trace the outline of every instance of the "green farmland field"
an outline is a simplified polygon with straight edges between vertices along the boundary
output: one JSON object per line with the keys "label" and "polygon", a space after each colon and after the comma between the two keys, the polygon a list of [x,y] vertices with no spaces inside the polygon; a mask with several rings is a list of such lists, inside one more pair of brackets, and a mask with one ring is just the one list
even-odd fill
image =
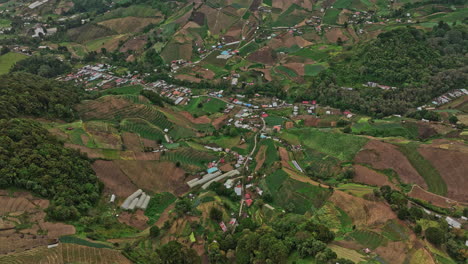
{"label": "green farmland field", "polygon": [[155,223],[159,218],[166,208],[174,202],[175,202],[176,198],[173,194],[167,192],[163,192],[165,193],[156,194],[152,196],[147,208],[145,211],[145,215],[149,218],[148,223],[151,225]]}
{"label": "green farmland field", "polygon": [[377,233],[367,230],[356,230],[350,234],[350,237],[356,240],[358,243],[371,249],[374,249],[386,243],[386,238],[381,235]]}
{"label": "green farmland field", "polygon": [[0,56],[0,74],[4,74],[9,72],[12,67],[19,61],[26,58],[27,56],[22,54],[10,52]]}
{"label": "green farmland field", "polygon": [[432,165],[429,161],[424,158],[417,150],[419,146],[416,142],[412,142],[407,144],[399,144],[399,150],[407,157],[411,164],[418,172],[424,179],[428,186],[429,191],[443,196],[447,194],[447,186],[446,184],[438,172]]}
{"label": "green farmland field", "polygon": [[293,134],[299,137],[301,142],[307,147],[311,148],[339,159],[339,160],[346,161],[352,160],[357,152],[367,143],[368,139],[361,137],[345,134],[333,132],[329,130],[321,130],[313,128],[304,129],[290,130],[287,133]]}

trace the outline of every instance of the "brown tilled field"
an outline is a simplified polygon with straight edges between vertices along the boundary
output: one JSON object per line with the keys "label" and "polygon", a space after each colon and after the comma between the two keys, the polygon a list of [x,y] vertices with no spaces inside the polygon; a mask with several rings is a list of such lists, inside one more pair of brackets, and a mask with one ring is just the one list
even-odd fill
{"label": "brown tilled field", "polygon": [[445,208],[450,208],[451,206],[456,204],[457,202],[447,198],[434,194],[423,189],[416,185],[414,185],[412,189],[408,194],[411,197],[429,202],[434,205],[437,206]]}
{"label": "brown tilled field", "polygon": [[418,149],[419,153],[435,167],[443,179],[447,186],[447,197],[463,202],[468,202],[468,182],[466,178],[468,170],[468,153],[464,153],[459,151],[450,150],[429,146],[431,145],[420,145],[422,146]]}
{"label": "brown tilled field", "polygon": [[390,186],[395,189],[397,189],[395,185],[391,182],[389,180],[386,175],[377,172],[364,166],[360,165],[354,165],[355,173],[355,177],[354,175],[353,181],[367,184],[371,185],[380,186],[386,185]]}
{"label": "brown tilled field", "polygon": [[137,134],[125,132],[124,131],[121,135],[123,142],[127,149],[138,152],[143,151],[141,141],[140,143],[140,138]]}
{"label": "brown tilled field", "polygon": [[289,155],[286,149],[282,147],[279,147],[279,154],[281,159],[281,163],[283,168],[287,168],[292,169],[289,163],[288,164],[289,159]]}
{"label": "brown tilled field", "polygon": [[387,220],[392,219],[397,219],[396,214],[391,210],[389,206],[383,203],[379,202],[370,201],[350,195],[346,193],[341,191],[335,190],[330,198],[330,201],[347,213],[351,218],[356,226],[363,226],[367,228],[384,224]]}
{"label": "brown tilled field", "polygon": [[197,124],[209,124],[211,121],[206,115],[195,118],[188,112],[186,111],[181,111],[180,114],[186,118],[192,123]]}
{"label": "brown tilled field", "polygon": [[61,243],[57,247],[49,249],[47,247],[43,246],[30,250],[24,252],[0,256],[0,263],[44,264],[84,263],[89,264],[131,264],[131,262],[122,255],[119,251],[110,249],[89,247],[73,244],[69,244]]}
{"label": "brown tilled field", "polygon": [[134,213],[126,212],[122,212],[119,216],[118,218],[119,222],[123,223],[130,226],[134,227],[140,230],[144,230],[148,227],[147,223],[148,219],[148,217],[144,215],[144,213],[142,210],[138,210]]}
{"label": "brown tilled field", "polygon": [[177,168],[174,163],[170,162],[144,161],[139,160],[135,161],[123,160],[117,160],[112,162],[138,187],[149,191],[158,192],[170,192],[175,195],[179,195],[187,191],[188,187],[185,183],[185,172],[182,168]]}
{"label": "brown tilled field", "polygon": [[332,28],[332,29],[326,32],[325,35],[328,41],[332,43],[336,43],[337,42],[339,38],[343,41],[347,41],[349,39],[343,32],[341,28]]}
{"label": "brown tilled field", "polygon": [[271,48],[267,46],[264,47],[248,55],[247,59],[251,61],[260,63],[265,64],[272,65],[274,64],[276,60],[276,56]]}
{"label": "brown tilled field", "polygon": [[92,166],[96,174],[103,183],[105,187],[104,192],[111,194],[115,194],[119,198],[125,198],[134,192],[138,189],[130,180],[120,169],[118,165],[111,161],[97,160],[99,161],[94,162]]}
{"label": "brown tilled field", "polygon": [[255,155],[255,160],[257,163],[255,168],[254,171],[258,171],[263,166],[265,159],[266,145],[262,145],[259,149],[256,156]]}
{"label": "brown tilled field", "polygon": [[403,182],[408,184],[415,183],[427,189],[427,185],[422,177],[412,166],[406,157],[394,145],[376,140],[371,140],[365,145],[363,150],[358,153],[355,158],[355,163],[362,163],[371,165],[374,169],[393,169],[399,176]]}
{"label": "brown tilled field", "polygon": [[151,18],[131,17],[125,17],[121,18],[117,18],[108,20],[98,23],[98,24],[106,27],[111,29],[120,34],[129,33],[133,33],[141,31],[144,27],[151,24],[155,24],[162,20],[160,18]]}
{"label": "brown tilled field", "polygon": [[[76,232],[73,226],[61,223],[53,223],[43,221],[46,215],[44,211],[49,205],[49,201],[43,199],[35,198],[30,194],[26,192],[15,192],[11,196],[3,192],[0,196],[0,254],[6,254],[16,252],[20,252],[48,244],[56,239],[60,236],[73,234]],[[17,224],[28,226],[28,228],[17,229]]]}

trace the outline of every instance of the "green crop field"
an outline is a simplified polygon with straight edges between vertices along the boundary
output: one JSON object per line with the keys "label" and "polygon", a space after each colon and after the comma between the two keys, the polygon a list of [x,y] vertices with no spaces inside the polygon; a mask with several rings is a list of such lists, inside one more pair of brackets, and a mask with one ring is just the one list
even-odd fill
{"label": "green crop field", "polygon": [[419,136],[417,124],[413,123],[408,123],[402,124],[399,122],[389,122],[378,120],[374,123],[365,122],[361,122],[355,123],[352,127],[352,132],[355,134],[361,134],[368,135],[376,137],[396,137],[401,136],[410,139],[418,139]]}
{"label": "green crop field", "polygon": [[342,9],[347,8],[349,8],[349,5],[350,7],[353,1],[351,0],[337,0],[333,5],[334,8]]}
{"label": "green crop field", "polygon": [[279,156],[278,151],[277,151],[273,140],[271,139],[267,139],[261,141],[260,145],[264,145],[267,146],[265,156],[265,166],[267,167],[271,166],[274,162],[279,160]]}
{"label": "green crop field", "polygon": [[62,243],[67,243],[76,244],[84,246],[92,247],[97,248],[112,248],[109,246],[104,244],[91,242],[87,240],[72,236],[63,236],[59,238],[59,241]]}
{"label": "green crop field", "polygon": [[175,162],[179,162],[185,165],[192,165],[196,166],[200,168],[204,168],[208,162],[213,161],[216,157],[208,152],[199,151],[189,148],[181,148],[174,151],[166,152],[166,155],[161,156],[161,160],[165,160]]}
{"label": "green crop field", "polygon": [[250,53],[258,49],[259,49],[259,45],[253,41],[248,44],[240,48],[239,53],[239,55],[244,56],[245,56]]}
{"label": "green crop field", "polygon": [[295,71],[291,69],[284,66],[279,66],[274,70],[278,70],[285,73],[290,77],[297,77],[298,75]]}
{"label": "green crop field", "polygon": [[225,106],[226,108],[226,103],[223,101],[215,98],[205,97],[200,97],[196,98],[193,98],[187,106],[184,106],[184,110],[185,110],[189,112],[193,115],[201,116],[204,115],[209,115],[220,112],[220,110],[224,110]]}
{"label": "green crop field", "polygon": [[323,20],[324,24],[327,24],[332,25],[337,24],[337,22],[338,16],[341,11],[341,10],[333,8],[330,8],[326,10]]}
{"label": "green crop field", "polygon": [[27,58],[27,56],[22,54],[11,52],[10,52],[0,56],[0,74],[4,74],[9,72],[10,70],[16,63],[17,62],[23,59]]}
{"label": "green crop field", "polygon": [[163,131],[159,128],[153,125],[147,121],[143,119],[135,118],[130,118],[128,119],[124,119],[120,124],[121,129],[128,132],[135,133],[139,135],[144,138],[157,141],[164,141],[164,135]]}
{"label": "green crop field", "polygon": [[308,211],[313,211],[317,210],[323,205],[330,195],[330,191],[327,189],[294,180],[288,177],[287,173],[282,170],[278,170],[267,176],[265,182],[266,185],[273,197],[273,204],[284,208],[294,213],[303,214]]}
{"label": "green crop field", "polygon": [[167,192],[163,192],[165,193],[156,194],[151,197],[150,201],[146,210],[145,211],[145,215],[149,218],[148,223],[149,225],[153,225],[159,218],[160,216],[168,206],[175,202],[177,198],[172,194]]}
{"label": "green crop field", "polygon": [[130,85],[132,86],[128,86],[113,88],[104,90],[103,93],[104,95],[111,94],[117,95],[130,94],[139,94],[142,89],[143,91],[143,87],[140,85]]}
{"label": "green crop field", "polygon": [[313,128],[308,128],[306,129],[298,129],[290,130],[287,132],[295,135],[299,137],[301,142],[307,147],[317,150],[325,154],[330,155],[343,161],[347,161],[352,160],[357,152],[367,143],[368,139],[361,137],[345,134],[332,132],[331,130],[321,130]]}
{"label": "green crop field", "polygon": [[272,115],[267,116],[269,117],[264,118],[267,126],[270,126],[283,125],[283,123],[287,120],[284,117]]}
{"label": "green crop field", "polygon": [[393,241],[400,241],[408,239],[409,233],[410,231],[404,226],[398,223],[397,221],[393,220],[389,220],[386,224],[383,229],[382,235]]}
{"label": "green crop field", "polygon": [[319,64],[307,64],[309,65],[305,65],[305,75],[308,76],[314,76],[318,75],[321,71],[325,69],[325,67],[323,65]]}
{"label": "green crop field", "polygon": [[353,232],[349,235],[349,236],[354,239],[359,243],[373,250],[378,247],[384,244],[386,244],[386,238],[383,236],[379,234],[372,231],[366,230],[357,230]]}
{"label": "green crop field", "polygon": [[429,161],[424,158],[417,150],[419,146],[416,142],[410,142],[412,143],[402,144],[398,145],[401,152],[407,157],[411,164],[418,172],[424,179],[427,185],[429,191],[437,194],[445,196],[447,193],[447,186],[446,184],[438,172],[432,165]]}

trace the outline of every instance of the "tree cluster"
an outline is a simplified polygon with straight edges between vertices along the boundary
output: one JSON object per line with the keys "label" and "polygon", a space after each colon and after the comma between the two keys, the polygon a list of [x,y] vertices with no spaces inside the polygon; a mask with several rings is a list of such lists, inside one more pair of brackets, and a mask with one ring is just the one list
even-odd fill
{"label": "tree cluster", "polygon": [[65,148],[61,143],[38,123],[30,120],[20,119],[0,119],[0,188],[14,187],[26,189],[40,196],[51,200],[51,204],[47,210],[49,217],[58,220],[76,219],[89,210],[99,199],[102,188],[91,166],[90,161],[75,150]]}
{"label": "tree cluster", "polygon": [[48,117],[67,119],[73,119],[74,117],[72,106],[80,101],[81,91],[76,87],[53,80],[48,79],[28,73],[18,72],[0,76],[0,118],[9,118],[21,116]]}

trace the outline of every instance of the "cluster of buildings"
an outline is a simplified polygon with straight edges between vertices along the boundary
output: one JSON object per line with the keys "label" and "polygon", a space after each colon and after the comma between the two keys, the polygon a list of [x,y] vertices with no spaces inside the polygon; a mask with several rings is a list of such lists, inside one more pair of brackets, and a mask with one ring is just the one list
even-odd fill
{"label": "cluster of buildings", "polygon": [[452,91],[438,97],[433,100],[432,103],[435,105],[442,105],[448,103],[453,100],[459,97],[463,96],[468,95],[468,90],[466,89],[459,89]]}
{"label": "cluster of buildings", "polygon": [[151,83],[146,84],[144,89],[151,90],[173,101],[175,105],[183,105],[189,102],[191,97],[192,97],[192,93],[191,89],[173,84],[169,84],[163,80],[158,80],[158,81]]}
{"label": "cluster of buildings", "polygon": [[150,196],[145,193],[140,189],[136,191],[128,197],[127,197],[121,206],[122,209],[127,210],[133,210],[137,208],[140,209],[144,210],[146,209],[148,205],[150,200]]}
{"label": "cluster of buildings", "polygon": [[377,88],[375,87],[380,88],[384,90],[393,90],[397,89],[397,87],[393,87],[379,84],[374,82],[368,82],[362,85],[365,87],[375,88]]}

